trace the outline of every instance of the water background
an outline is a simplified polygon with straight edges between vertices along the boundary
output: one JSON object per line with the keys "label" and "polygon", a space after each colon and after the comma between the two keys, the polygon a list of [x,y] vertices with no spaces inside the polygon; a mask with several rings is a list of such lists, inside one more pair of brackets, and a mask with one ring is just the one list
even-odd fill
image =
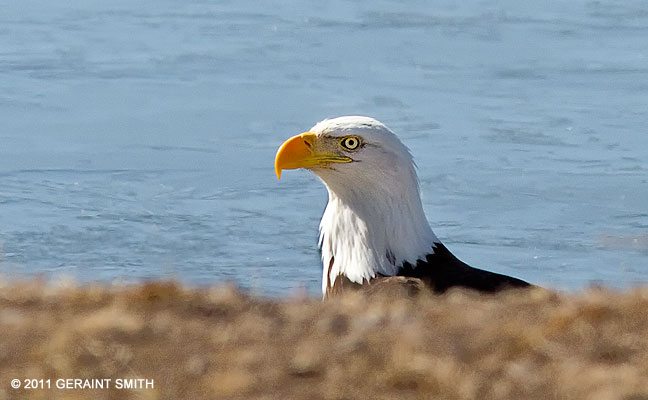
{"label": "water background", "polygon": [[574,290],[595,283],[622,288],[648,282],[648,4],[643,1],[500,2],[450,1],[301,2],[297,1],[76,1],[0,1],[0,274],[6,279],[42,276],[52,280],[65,275],[81,282],[130,282],[153,278],[172,278],[197,287],[231,281],[265,295],[284,295],[305,289],[318,296],[322,271],[316,246],[318,224],[327,194],[317,179],[303,171],[287,171],[279,182],[273,174],[273,154],[285,138],[306,130],[325,117],[354,114],[373,116],[389,125],[411,149],[419,166],[424,206],[435,233],[457,256],[469,263],[559,289]]}

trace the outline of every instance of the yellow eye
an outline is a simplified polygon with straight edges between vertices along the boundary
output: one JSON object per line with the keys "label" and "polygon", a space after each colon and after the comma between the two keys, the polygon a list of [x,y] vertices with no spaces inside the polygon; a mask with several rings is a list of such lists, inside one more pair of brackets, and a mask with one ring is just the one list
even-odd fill
{"label": "yellow eye", "polygon": [[341,146],[347,150],[353,150],[357,149],[360,145],[360,143],[361,143],[359,138],[354,136],[349,136],[341,139],[340,144]]}

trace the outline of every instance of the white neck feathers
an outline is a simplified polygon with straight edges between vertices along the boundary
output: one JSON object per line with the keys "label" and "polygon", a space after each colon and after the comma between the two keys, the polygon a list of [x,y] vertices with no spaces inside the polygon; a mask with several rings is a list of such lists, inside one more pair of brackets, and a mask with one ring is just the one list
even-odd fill
{"label": "white neck feathers", "polygon": [[329,200],[321,221],[319,242],[323,261],[323,292],[341,275],[353,282],[361,284],[379,275],[394,276],[405,261],[415,265],[418,260],[433,252],[434,243],[438,241],[428,223],[423,210],[414,166],[410,159],[408,163],[393,164],[389,172],[382,172],[391,176],[380,176],[380,171],[373,170],[375,177],[370,181],[363,180],[345,181],[338,179],[329,179],[325,170],[319,174],[328,189]]}

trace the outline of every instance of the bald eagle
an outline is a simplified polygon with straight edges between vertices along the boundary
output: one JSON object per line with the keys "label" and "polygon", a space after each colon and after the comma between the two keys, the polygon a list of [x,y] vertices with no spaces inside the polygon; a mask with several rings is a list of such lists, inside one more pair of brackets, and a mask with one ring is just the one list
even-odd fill
{"label": "bald eagle", "polygon": [[412,156],[408,149],[389,128],[375,119],[361,116],[344,116],[319,122],[307,132],[294,136],[283,143],[277,152],[275,166],[277,177],[281,178],[282,170],[302,168],[308,169],[321,179],[328,191],[329,199],[320,223],[319,245],[323,264],[322,290],[325,298],[349,287],[371,285],[386,277],[401,277],[418,279],[434,292],[441,293],[452,287],[464,287],[483,292],[495,292],[506,288],[530,286],[527,281],[471,267],[458,259],[441,243],[430,227],[423,210],[418,180]]}

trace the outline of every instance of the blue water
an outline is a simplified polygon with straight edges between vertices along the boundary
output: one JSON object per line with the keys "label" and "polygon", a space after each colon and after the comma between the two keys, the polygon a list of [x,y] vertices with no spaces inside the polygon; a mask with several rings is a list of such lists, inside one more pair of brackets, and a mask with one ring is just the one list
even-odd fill
{"label": "blue water", "polygon": [[326,201],[326,191],[316,179],[304,171],[288,171],[280,182],[274,176],[273,157],[281,142],[326,117],[353,114],[371,115],[391,126],[411,149],[418,164],[426,212],[436,234],[464,261],[554,288],[573,290],[595,283],[624,288],[648,282],[648,5],[643,1],[501,2],[496,5],[480,1],[403,2],[399,1],[306,3],[292,0],[260,2],[78,1],[63,2],[0,2],[0,275],[6,278],[67,276],[81,282],[129,282],[152,278],[175,278],[193,286],[231,281],[267,295],[287,294],[304,289],[319,294],[321,269],[316,243],[318,222]]}

